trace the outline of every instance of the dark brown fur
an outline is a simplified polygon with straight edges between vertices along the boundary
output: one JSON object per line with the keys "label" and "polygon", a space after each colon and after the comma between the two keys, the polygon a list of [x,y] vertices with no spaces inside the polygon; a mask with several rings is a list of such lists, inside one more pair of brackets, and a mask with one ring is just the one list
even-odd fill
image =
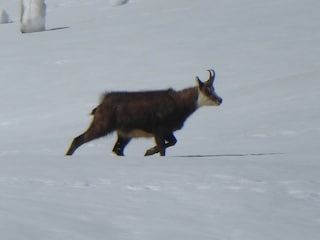
{"label": "dark brown fur", "polygon": [[[165,155],[165,149],[170,146],[174,145],[177,141],[172,132],[182,128],[185,121],[198,107],[199,88],[202,82],[199,80],[199,86],[178,91],[172,89],[156,91],[128,92],[116,92],[106,93],[102,99],[101,103],[96,108],[92,110],[93,120],[87,131],[74,139],[66,155],[72,155],[77,148],[83,144],[97,138],[107,135],[116,130],[118,134],[118,139],[114,146],[113,151],[118,155],[123,155],[124,148],[132,138],[139,137],[154,137],[156,142],[156,146],[147,150],[145,155],[149,155],[160,152],[160,155]],[[218,99],[220,105],[222,100]]]}

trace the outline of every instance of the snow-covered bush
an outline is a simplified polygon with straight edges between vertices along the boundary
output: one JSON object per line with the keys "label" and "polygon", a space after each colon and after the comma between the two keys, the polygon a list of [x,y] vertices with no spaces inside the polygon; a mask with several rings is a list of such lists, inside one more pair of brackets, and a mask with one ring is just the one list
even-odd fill
{"label": "snow-covered bush", "polygon": [[21,31],[22,33],[26,33],[44,31],[45,29],[46,4],[45,4],[44,0],[21,0],[21,14],[20,18],[21,26]]}
{"label": "snow-covered bush", "polygon": [[5,10],[1,9],[0,10],[0,24],[7,23],[9,23],[9,16]]}

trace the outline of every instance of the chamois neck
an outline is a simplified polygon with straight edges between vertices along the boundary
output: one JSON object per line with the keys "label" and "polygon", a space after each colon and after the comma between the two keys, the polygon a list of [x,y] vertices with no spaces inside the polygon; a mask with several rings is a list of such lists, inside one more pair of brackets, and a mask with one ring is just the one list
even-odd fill
{"label": "chamois neck", "polygon": [[198,107],[198,99],[199,95],[198,88],[196,87],[192,87],[190,88],[184,89],[179,92],[180,99],[183,105],[187,108],[189,108],[191,112],[195,111]]}

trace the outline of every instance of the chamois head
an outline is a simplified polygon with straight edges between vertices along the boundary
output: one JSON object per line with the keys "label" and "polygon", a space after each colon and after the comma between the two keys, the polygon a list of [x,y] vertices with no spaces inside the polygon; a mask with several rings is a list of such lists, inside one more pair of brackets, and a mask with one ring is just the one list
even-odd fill
{"label": "chamois head", "polygon": [[209,70],[209,78],[206,82],[202,82],[197,75],[196,79],[198,84],[198,90],[199,94],[198,99],[198,107],[205,106],[219,106],[222,102],[223,101],[215,92],[213,85],[215,77],[215,71],[212,69]]}

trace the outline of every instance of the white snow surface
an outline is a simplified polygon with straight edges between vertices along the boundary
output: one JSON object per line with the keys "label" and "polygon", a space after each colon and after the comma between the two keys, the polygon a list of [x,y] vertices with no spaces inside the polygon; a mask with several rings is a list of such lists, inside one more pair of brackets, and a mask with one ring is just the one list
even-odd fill
{"label": "white snow surface", "polygon": [[3,9],[0,9],[0,24],[1,24],[9,23],[10,19],[9,21],[9,16],[7,12]]}
{"label": "white snow surface", "polygon": [[29,33],[42,31],[46,30],[45,29],[46,5],[44,1],[45,0],[21,0],[21,32],[24,33]]}
{"label": "white snow surface", "polygon": [[[320,74],[320,33],[319,0],[275,0],[266,1],[258,0],[197,0],[133,0],[124,5],[115,7],[107,0],[50,0],[47,5],[47,31],[31,34],[20,34],[20,0],[0,1],[1,7],[7,8],[13,23],[0,26],[0,109],[0,239],[13,240],[57,239],[62,240],[98,240],[102,239],[125,240],[201,239],[212,240],[314,240],[320,237],[320,164],[319,156],[320,128],[319,124]],[[86,129],[91,119],[90,112],[105,91],[160,89],[171,87],[178,89],[195,85],[194,77],[198,75],[204,81],[208,76],[207,68],[214,68],[216,72],[215,89],[225,102],[219,107],[204,107],[192,115],[186,122],[184,128],[176,133],[178,143],[167,151],[167,157],[143,157],[145,150],[155,144],[151,139],[134,139],[126,149],[126,157],[112,156],[111,150],[115,140],[115,135],[91,142],[79,148],[71,158],[63,156],[72,139]]]}

